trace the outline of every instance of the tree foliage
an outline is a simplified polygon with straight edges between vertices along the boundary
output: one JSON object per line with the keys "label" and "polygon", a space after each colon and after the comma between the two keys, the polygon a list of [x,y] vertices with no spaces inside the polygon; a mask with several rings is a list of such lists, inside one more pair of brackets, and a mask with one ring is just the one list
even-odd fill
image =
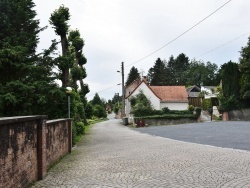
{"label": "tree foliage", "polygon": [[199,87],[201,87],[201,85],[210,86],[218,85],[219,83],[218,75],[217,70],[218,72],[218,66],[215,64],[213,64],[210,62],[205,63],[201,61],[192,60],[190,63],[189,67],[187,69],[184,74],[187,79],[185,86],[186,85],[195,85]]}
{"label": "tree foliage", "polygon": [[241,79],[241,97],[243,101],[245,101],[246,104],[250,104],[250,36],[248,39],[247,45],[241,49],[240,65],[240,69],[242,74]]}
{"label": "tree foliage", "polygon": [[170,56],[169,61],[161,60],[159,57],[156,61],[153,67],[149,68],[148,75],[149,84],[158,86],[165,85],[196,85],[200,87],[202,85],[206,85],[210,86],[219,84],[219,78],[217,73],[218,69],[217,65],[210,62],[205,63],[201,61],[194,60],[190,61],[188,57],[182,53],[177,56],[178,57]]}
{"label": "tree foliage", "polygon": [[49,48],[39,55],[36,54],[36,49],[38,41],[38,33],[44,29],[39,27],[39,21],[35,19],[36,13],[33,9],[35,5],[31,0],[22,0],[18,2],[11,0],[0,2],[1,11],[0,12],[1,25],[0,36],[0,69],[1,73],[0,78],[0,116],[11,116],[37,114],[44,114],[49,115],[49,118],[56,118],[61,117],[67,114],[67,110],[63,107],[66,102],[65,90],[58,87],[54,80],[56,75],[53,71],[53,66],[51,54],[56,48],[56,43],[54,40]]}
{"label": "tree foliage", "polygon": [[228,97],[233,96],[237,98],[239,98],[240,86],[240,73],[238,64],[230,61],[229,62],[222,65],[221,67],[222,73],[221,71],[222,81],[222,92],[224,97]]}
{"label": "tree foliage", "polygon": [[166,75],[167,77],[166,70],[166,66],[164,61],[163,61],[159,58],[158,58],[155,63],[153,67],[149,69],[148,74],[148,80],[150,85],[155,86],[159,86],[166,85]]}
{"label": "tree foliage", "polygon": [[55,30],[56,34],[60,36],[61,38],[62,54],[62,58],[58,59],[59,63],[59,67],[61,71],[61,76],[62,86],[65,87],[70,86],[69,72],[69,68],[70,68],[73,66],[71,58],[71,55],[68,48],[68,41],[67,36],[69,29],[68,21],[70,20],[70,15],[69,10],[67,7],[61,6],[56,10],[52,13],[49,21]]}
{"label": "tree foliage", "polygon": [[142,116],[142,114],[149,114],[153,109],[152,105],[150,101],[147,97],[143,92],[141,89],[140,91],[136,96],[131,99],[131,105],[132,109],[131,113],[136,117]]}
{"label": "tree foliage", "polygon": [[97,92],[91,101],[91,103],[93,106],[98,105],[103,106],[103,108],[105,104],[103,102],[99,96]]}
{"label": "tree foliage", "polygon": [[125,86],[127,86],[133,82],[135,80],[139,78],[140,78],[140,73],[139,75],[138,69],[133,66],[130,70],[129,74],[128,75],[127,80],[125,84]]}

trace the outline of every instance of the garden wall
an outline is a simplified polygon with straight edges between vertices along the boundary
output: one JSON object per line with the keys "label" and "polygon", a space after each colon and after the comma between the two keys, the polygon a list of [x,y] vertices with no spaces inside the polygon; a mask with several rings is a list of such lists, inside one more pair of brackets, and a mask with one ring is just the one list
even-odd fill
{"label": "garden wall", "polygon": [[72,140],[72,133],[71,120],[67,119],[46,122],[48,116],[25,116],[21,117],[16,117],[0,118],[0,188],[23,187],[27,187],[32,182],[43,178],[49,166],[54,162],[67,153],[71,152]]}
{"label": "garden wall", "polygon": [[137,124],[137,127],[144,126],[149,126],[164,125],[168,125],[181,124],[192,123],[196,123],[197,121],[197,119],[189,118],[183,118],[179,119],[143,119],[142,121],[138,119],[135,119],[135,123]]}
{"label": "garden wall", "polygon": [[240,110],[232,111],[228,112],[230,122],[231,121],[250,121],[250,109],[243,109],[245,110]]}

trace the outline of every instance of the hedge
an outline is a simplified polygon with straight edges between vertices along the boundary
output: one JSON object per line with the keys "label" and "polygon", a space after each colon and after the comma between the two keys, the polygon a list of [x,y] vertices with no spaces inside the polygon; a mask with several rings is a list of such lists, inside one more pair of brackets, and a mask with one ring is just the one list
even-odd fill
{"label": "hedge", "polygon": [[162,115],[153,115],[149,116],[151,115],[148,116],[134,117],[134,119],[179,119],[186,118],[197,119],[197,115],[193,114],[166,114]]}

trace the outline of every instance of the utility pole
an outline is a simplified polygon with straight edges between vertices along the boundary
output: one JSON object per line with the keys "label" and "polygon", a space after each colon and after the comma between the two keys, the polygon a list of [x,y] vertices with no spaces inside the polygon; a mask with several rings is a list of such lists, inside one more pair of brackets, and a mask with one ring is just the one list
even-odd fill
{"label": "utility pole", "polygon": [[122,106],[123,104],[122,109],[122,118],[126,116],[125,111],[125,94],[124,79],[124,63],[123,61],[121,65],[122,77]]}

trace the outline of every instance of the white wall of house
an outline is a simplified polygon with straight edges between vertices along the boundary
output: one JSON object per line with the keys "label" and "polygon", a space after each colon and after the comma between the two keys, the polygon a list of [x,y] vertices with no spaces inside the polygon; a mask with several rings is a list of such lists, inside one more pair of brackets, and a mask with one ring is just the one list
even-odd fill
{"label": "white wall of house", "polygon": [[159,110],[160,110],[160,99],[157,97],[155,95],[143,81],[142,83],[133,93],[129,98],[125,100],[125,112],[128,117],[131,110],[131,106],[129,100],[132,97],[136,95],[141,91],[139,90],[142,90],[146,97],[150,100],[152,105],[154,109]]}
{"label": "white wall of house", "polygon": [[188,102],[161,102],[160,105],[160,109],[165,108],[163,107],[167,107],[171,110],[187,110],[188,106]]}

